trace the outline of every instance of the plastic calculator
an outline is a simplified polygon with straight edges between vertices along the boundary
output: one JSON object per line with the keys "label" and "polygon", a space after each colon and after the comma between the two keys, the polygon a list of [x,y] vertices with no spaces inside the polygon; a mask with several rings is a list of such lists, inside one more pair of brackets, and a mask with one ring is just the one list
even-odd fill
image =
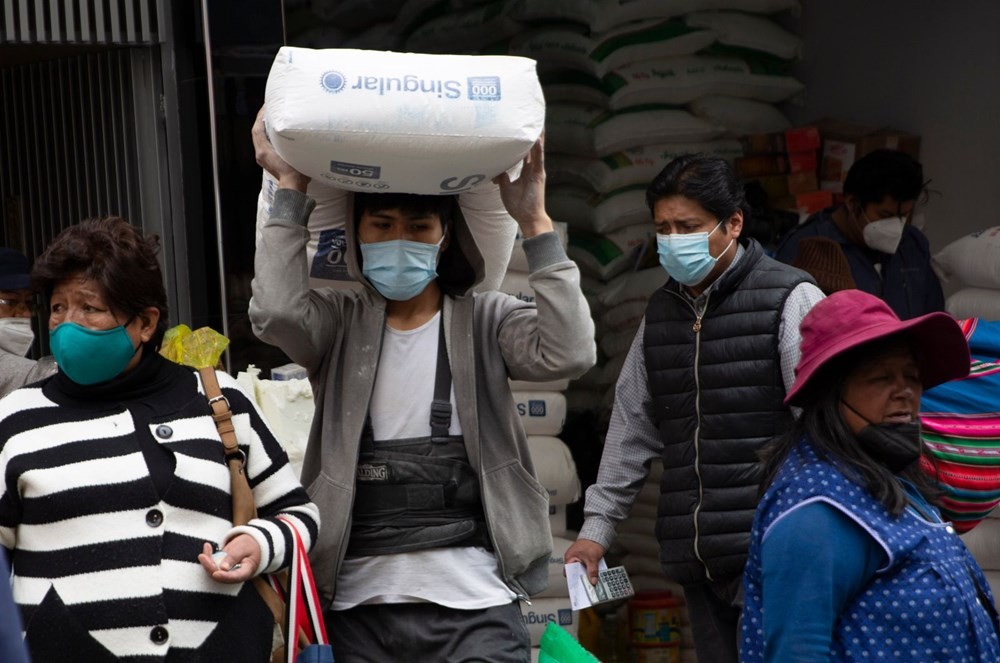
{"label": "plastic calculator", "polygon": [[586,575],[582,576],[582,582],[592,604],[602,603],[627,598],[634,595],[634,590],[624,567],[618,566],[605,569],[599,572],[597,585],[592,585]]}

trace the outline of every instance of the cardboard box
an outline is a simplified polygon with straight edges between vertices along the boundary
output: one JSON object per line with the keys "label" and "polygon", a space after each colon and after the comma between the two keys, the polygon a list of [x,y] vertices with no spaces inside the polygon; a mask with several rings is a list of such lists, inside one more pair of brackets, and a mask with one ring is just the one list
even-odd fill
{"label": "cardboard box", "polygon": [[772,201],[789,197],[788,182],[787,176],[783,175],[775,175],[753,178],[749,178],[747,182],[754,182],[758,183],[767,195],[769,201]]}
{"label": "cardboard box", "polygon": [[920,136],[891,128],[876,128],[848,123],[828,118],[816,122],[824,139],[819,167],[821,189],[838,193],[843,193],[843,183],[850,168],[856,160],[877,149],[898,149],[919,160]]}
{"label": "cardboard box", "polygon": [[821,134],[818,127],[814,126],[806,126],[786,130],[784,133],[787,152],[801,152],[820,149],[821,145]]}
{"label": "cardboard box", "polygon": [[788,160],[785,155],[775,154],[758,154],[734,158],[734,167],[738,175],[743,179],[785,174],[789,172]]}
{"label": "cardboard box", "polygon": [[794,173],[787,175],[788,189],[789,194],[794,196],[800,194],[815,191],[819,189],[819,185],[816,171]]}
{"label": "cardboard box", "polygon": [[795,195],[795,207],[801,212],[808,214],[812,214],[833,205],[833,199],[834,195],[832,191],[818,190]]}
{"label": "cardboard box", "polygon": [[817,173],[819,161],[818,154],[818,150],[812,148],[812,150],[796,152],[789,152],[787,156],[789,171],[791,173],[808,172]]}
{"label": "cardboard box", "polygon": [[782,132],[754,134],[741,136],[740,139],[743,149],[744,154],[750,155],[755,154],[761,154],[782,153],[786,152],[785,134]]}

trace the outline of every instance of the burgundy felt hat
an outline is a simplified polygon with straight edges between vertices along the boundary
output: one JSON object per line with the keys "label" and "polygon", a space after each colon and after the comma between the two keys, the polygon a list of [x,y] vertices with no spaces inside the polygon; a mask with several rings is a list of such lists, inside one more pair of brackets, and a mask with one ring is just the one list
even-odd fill
{"label": "burgundy felt hat", "polygon": [[801,358],[795,370],[795,381],[785,398],[785,404],[800,405],[798,401],[820,369],[846,352],[863,345],[898,334],[905,334],[912,342],[920,372],[921,381],[925,389],[967,375],[971,366],[968,344],[958,323],[948,313],[936,312],[902,322],[884,301],[863,291],[852,289],[834,293],[817,303],[801,321]]}

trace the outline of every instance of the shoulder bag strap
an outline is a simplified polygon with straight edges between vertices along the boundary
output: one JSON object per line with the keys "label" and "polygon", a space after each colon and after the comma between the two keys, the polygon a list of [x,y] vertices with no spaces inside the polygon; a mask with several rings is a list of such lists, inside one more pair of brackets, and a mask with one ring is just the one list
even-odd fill
{"label": "shoulder bag strap", "polygon": [[[232,414],[228,401],[221,391],[214,367],[199,368],[205,394],[212,411],[212,416],[222,440],[225,452],[225,459],[230,472],[233,520],[234,525],[244,525],[257,516],[253,495],[245,473],[246,454],[239,448],[232,419]],[[255,576],[252,583],[271,612],[276,624],[283,625],[285,608],[280,597],[263,577]]]}
{"label": "shoulder bag strap", "polygon": [[234,526],[244,525],[257,516],[252,492],[245,473],[246,454],[239,448],[232,419],[232,414],[228,401],[221,391],[214,368],[206,367],[199,370],[207,399],[212,411],[212,415],[223,443],[226,463],[230,471],[233,519]]}

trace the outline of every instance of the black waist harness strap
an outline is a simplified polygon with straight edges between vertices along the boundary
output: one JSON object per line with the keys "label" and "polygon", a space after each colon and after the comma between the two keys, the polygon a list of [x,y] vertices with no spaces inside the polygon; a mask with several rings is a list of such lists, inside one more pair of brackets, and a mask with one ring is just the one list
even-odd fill
{"label": "black waist harness strap", "polygon": [[366,422],[360,447],[348,556],[363,556],[405,552],[438,547],[466,545],[488,546],[477,471],[470,466],[463,436],[449,436],[452,413],[450,394],[452,378],[445,345],[443,314],[439,336],[434,391],[430,417],[431,436],[427,437],[375,441],[370,417]]}

